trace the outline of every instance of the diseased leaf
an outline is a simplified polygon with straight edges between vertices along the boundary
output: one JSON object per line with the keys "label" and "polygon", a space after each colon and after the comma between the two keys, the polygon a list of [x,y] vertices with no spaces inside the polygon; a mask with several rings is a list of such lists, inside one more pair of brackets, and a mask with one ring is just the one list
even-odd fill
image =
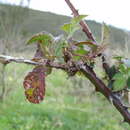
{"label": "diseased leaf", "polygon": [[31,71],[33,72],[29,72],[27,76],[25,78],[23,83],[25,90],[25,95],[29,102],[36,104],[40,103],[44,98],[45,94],[45,75],[44,68],[42,66],[38,66],[36,67]]}

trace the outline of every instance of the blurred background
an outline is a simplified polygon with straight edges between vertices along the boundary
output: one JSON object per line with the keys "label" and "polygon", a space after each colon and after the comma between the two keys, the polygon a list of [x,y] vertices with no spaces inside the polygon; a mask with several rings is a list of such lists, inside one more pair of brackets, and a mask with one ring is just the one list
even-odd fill
{"label": "blurred background", "polygon": [[[46,95],[44,101],[40,104],[37,105],[29,103],[25,98],[24,94],[23,83],[22,83],[25,76],[28,72],[32,70],[33,66],[21,64],[12,63],[8,65],[0,64],[0,130],[128,130],[130,129],[129,125],[125,123],[121,123],[122,119],[121,115],[117,111],[101,94],[94,92],[94,88],[92,84],[86,79],[82,77],[76,76],[78,77],[69,78],[64,72],[57,70],[53,69],[53,74],[49,75],[46,80]],[[71,17],[68,13],[61,15],[62,11],[57,14],[52,11],[47,10],[43,11],[38,10],[38,6],[34,7],[37,3],[39,6],[41,1],[37,1],[34,5],[34,0],[25,0],[11,0],[1,0],[0,3],[0,54],[15,56],[19,57],[32,58],[35,52],[36,46],[34,45],[30,46],[26,46],[26,41],[34,34],[43,31],[43,30],[53,34],[55,36],[63,33],[60,29],[61,25],[70,21]],[[124,56],[129,57],[130,39],[130,32],[126,25],[119,28],[115,25],[109,25],[110,34],[109,43],[109,54],[119,54]],[[99,43],[101,41],[102,25],[101,20],[91,20],[95,18],[94,17],[90,20],[86,20],[96,39]],[[85,36],[80,29],[75,35],[75,39],[80,40],[86,40],[86,36]],[[104,73],[97,69],[98,76],[102,76]],[[67,7],[65,1],[63,6],[59,5],[61,9]],[[47,3],[41,3],[45,6]],[[54,3],[58,5],[58,1]],[[88,5],[90,9],[91,6]],[[87,9],[87,3],[86,6]]]}

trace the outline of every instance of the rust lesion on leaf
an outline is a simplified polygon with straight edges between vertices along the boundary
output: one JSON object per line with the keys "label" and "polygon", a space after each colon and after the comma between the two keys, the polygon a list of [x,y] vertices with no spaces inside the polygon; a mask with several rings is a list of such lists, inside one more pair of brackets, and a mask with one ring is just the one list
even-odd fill
{"label": "rust lesion on leaf", "polygon": [[36,67],[31,71],[33,72],[29,72],[27,76],[25,78],[23,83],[25,90],[25,95],[28,101],[35,104],[39,103],[44,99],[45,91],[45,74],[43,70],[45,69],[40,66],[38,66]]}

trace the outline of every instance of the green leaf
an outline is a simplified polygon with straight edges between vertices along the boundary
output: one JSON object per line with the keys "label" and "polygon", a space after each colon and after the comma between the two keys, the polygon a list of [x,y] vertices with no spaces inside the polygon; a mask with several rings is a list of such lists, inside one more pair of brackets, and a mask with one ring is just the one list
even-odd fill
{"label": "green leaf", "polygon": [[39,33],[35,35],[29,40],[28,40],[27,44],[29,45],[33,43],[39,43],[42,51],[43,52],[45,57],[43,58],[47,58],[51,60],[54,59],[52,45],[53,47],[54,42],[54,38],[50,33],[44,32],[40,32],[42,33]]}
{"label": "green leaf", "polygon": [[75,33],[74,32],[80,29],[80,26],[76,24],[77,25],[70,23],[66,23],[68,24],[63,24],[65,25],[61,26],[61,29],[67,33],[67,34],[71,36]]}
{"label": "green leaf", "polygon": [[83,49],[79,49],[75,52],[82,55],[88,54],[87,53],[87,51]]}
{"label": "green leaf", "polygon": [[117,90],[115,91],[123,89],[126,85],[127,81],[127,78],[123,77],[124,78],[115,80],[113,86],[114,86],[114,90]]}
{"label": "green leaf", "polygon": [[119,72],[115,74],[113,78],[115,80],[121,79],[125,76],[121,73]]}
{"label": "green leaf", "polygon": [[84,56],[88,54],[89,53],[89,49],[87,48],[86,44],[81,44],[80,43],[76,44],[75,48],[76,47],[74,51],[73,49],[74,54],[76,54]]}
{"label": "green leaf", "polygon": [[127,69],[125,65],[124,64],[120,64],[119,67],[119,71],[122,73],[126,74],[127,73]]}
{"label": "green leaf", "polygon": [[70,22],[70,23],[65,24],[62,26],[61,27],[62,30],[66,32],[69,36],[70,37],[78,30],[80,29],[79,23],[82,19],[86,17],[88,15],[80,15],[78,16],[73,18]]}
{"label": "green leaf", "polygon": [[73,59],[76,61],[78,61],[82,58],[79,56],[73,56]]}
{"label": "green leaf", "polygon": [[51,43],[52,43],[53,39],[53,36],[50,34],[46,32],[42,32],[40,33],[39,33],[33,36],[32,38],[27,41],[27,44],[31,44],[35,42],[39,42],[45,45],[47,45]]}
{"label": "green leaf", "polygon": [[63,24],[65,25],[61,26],[61,29],[67,33],[70,33],[72,29],[72,24],[70,23],[66,23],[68,24]]}
{"label": "green leaf", "polygon": [[75,17],[71,20],[71,23],[76,24],[77,24],[86,17],[89,15],[80,15]]}
{"label": "green leaf", "polygon": [[120,90],[124,88],[126,86],[127,82],[127,76],[120,72],[119,72],[115,74],[113,78],[115,80],[113,86],[114,86],[114,90]]}
{"label": "green leaf", "polygon": [[80,48],[75,51],[74,52],[74,53],[82,55],[85,55],[89,52],[82,48]]}

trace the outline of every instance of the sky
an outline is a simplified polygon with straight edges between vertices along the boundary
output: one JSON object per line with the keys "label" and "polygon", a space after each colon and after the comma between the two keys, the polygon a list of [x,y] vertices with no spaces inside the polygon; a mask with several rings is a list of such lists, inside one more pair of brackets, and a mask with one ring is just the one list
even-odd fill
{"label": "sky", "polygon": [[[113,26],[128,30],[130,31],[130,0],[70,0],[79,11],[80,14],[85,14],[90,15],[86,18],[89,19],[94,20],[98,22],[104,22],[107,24],[113,25]],[[43,11],[47,11],[52,12],[59,14],[70,16],[71,16],[71,12],[69,8],[65,2],[65,0],[31,0],[30,7],[31,8]],[[3,0],[1,1],[6,2],[14,4],[18,3],[21,0]],[[28,0],[23,0],[26,1]]]}

